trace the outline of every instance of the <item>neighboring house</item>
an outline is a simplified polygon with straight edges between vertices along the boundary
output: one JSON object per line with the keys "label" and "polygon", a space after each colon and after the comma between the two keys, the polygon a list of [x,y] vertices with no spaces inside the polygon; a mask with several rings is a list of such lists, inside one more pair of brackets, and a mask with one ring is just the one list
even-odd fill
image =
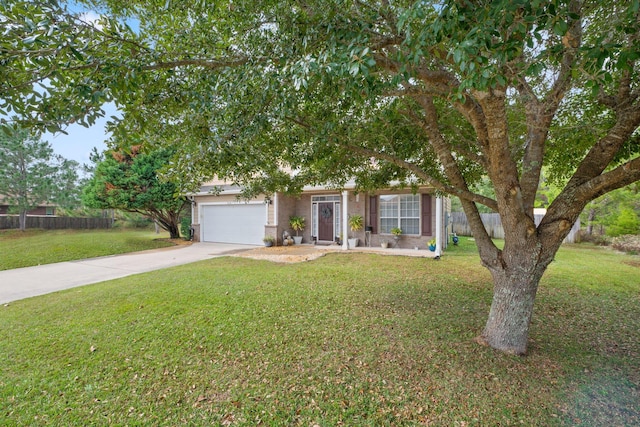
{"label": "neighboring house", "polygon": [[[438,253],[447,244],[446,232],[450,209],[449,199],[435,197],[433,188],[421,187],[415,195],[411,191],[381,190],[371,193],[355,193],[353,184],[342,191],[332,190],[325,187],[306,187],[299,196],[288,196],[281,193],[262,195],[250,200],[239,199],[241,188],[214,181],[203,185],[198,193],[190,195],[192,201],[193,235],[195,241],[262,245],[262,238],[268,235],[276,237],[278,244],[282,243],[283,233],[296,234],[289,225],[289,218],[294,215],[305,217],[307,226],[301,233],[304,243],[331,244],[341,239],[343,248],[347,250],[347,237],[358,237],[361,245],[379,246],[382,241],[394,242],[391,228],[398,227],[404,231],[397,247],[426,249],[428,241],[438,236]],[[348,227],[345,218],[355,214],[363,215],[366,229],[354,233]],[[212,189],[221,190],[212,195]]]}
{"label": "neighboring house", "polygon": [[[48,204],[45,203],[31,210],[27,211],[27,216],[55,216],[56,205]],[[13,214],[18,214],[15,212],[11,212],[11,206],[6,203],[3,196],[0,195],[0,215],[4,215]]]}

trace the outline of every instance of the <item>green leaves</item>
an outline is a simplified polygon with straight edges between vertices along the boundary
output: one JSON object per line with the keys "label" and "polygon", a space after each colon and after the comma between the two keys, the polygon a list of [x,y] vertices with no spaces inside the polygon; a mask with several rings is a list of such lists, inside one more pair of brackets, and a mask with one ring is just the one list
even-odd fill
{"label": "green leaves", "polygon": [[92,177],[84,188],[82,199],[86,206],[101,209],[118,209],[130,212],[137,212],[148,216],[156,221],[175,238],[179,236],[179,227],[178,218],[188,201],[177,192],[178,185],[165,181],[160,177],[161,171],[170,163],[172,156],[172,150],[159,149],[146,153],[141,152],[141,145],[132,145],[127,150],[107,152],[104,156],[97,157],[98,162],[94,168]]}
{"label": "green leaves", "polygon": [[113,91],[122,81],[122,65],[128,62],[127,57],[132,51],[132,45],[142,53],[142,46],[136,43],[132,32],[114,20],[103,19],[96,23],[87,22],[77,14],[71,13],[53,1],[18,1],[0,2],[0,26],[3,30],[0,40],[0,72],[4,77],[0,82],[0,92],[5,104],[4,113],[11,113],[10,121],[54,132],[64,125],[75,122],[88,126],[102,114],[100,106],[111,99]]}
{"label": "green leaves", "polygon": [[561,19],[559,19],[554,23],[553,27],[553,31],[556,35],[561,36],[565,35],[567,33],[568,27],[568,23]]}
{"label": "green leaves", "polygon": [[74,161],[70,161],[54,154],[53,149],[49,143],[40,140],[38,136],[32,135],[26,130],[21,129],[7,134],[0,134],[0,195],[5,203],[16,209],[20,213],[25,213],[41,204],[48,203],[66,206],[72,206],[78,202],[77,175],[78,164]]}
{"label": "green leaves", "polygon": [[[283,186],[300,187],[302,179],[343,181],[349,173],[365,182],[382,183],[381,175],[391,179],[408,176],[397,164],[410,165],[442,186],[450,185],[424,126],[425,112],[417,99],[439,97],[436,126],[449,152],[456,152],[456,166],[471,183],[486,166],[483,129],[496,127],[483,122],[492,109],[479,106],[479,97],[503,93],[509,106],[560,99],[574,89],[586,103],[597,102],[598,94],[615,92],[623,71],[631,72],[633,82],[640,51],[632,41],[639,28],[633,13],[638,1],[619,3],[586,2],[579,11],[568,1],[498,0],[482,6],[467,2],[396,2],[391,6],[375,2],[312,0],[303,3],[291,1],[149,2],[142,5],[119,0],[84,1],[104,12],[98,26],[80,21],[77,16],[44,0],[1,2],[4,29],[0,65],[3,75],[11,76],[0,87],[6,95],[0,109],[36,126],[54,129],[62,123],[74,121],[88,125],[101,114],[100,105],[114,99],[124,114],[112,126],[117,141],[127,145],[137,139],[153,142],[153,146],[175,147],[181,154],[168,173],[195,181],[216,173],[246,184],[259,176]],[[514,113],[503,127],[508,130],[512,160],[520,166],[528,133],[540,126]],[[295,184],[280,177],[277,166],[300,169]],[[567,164],[573,165],[587,144],[581,141]],[[484,116],[470,118],[470,110],[481,111]],[[375,168],[367,166],[373,154],[377,154]]]}

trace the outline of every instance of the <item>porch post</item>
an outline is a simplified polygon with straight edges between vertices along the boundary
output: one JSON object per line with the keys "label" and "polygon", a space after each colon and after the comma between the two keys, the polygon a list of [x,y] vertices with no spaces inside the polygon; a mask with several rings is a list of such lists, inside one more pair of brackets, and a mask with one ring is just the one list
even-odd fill
{"label": "porch post", "polygon": [[194,196],[189,196],[191,212],[190,236],[190,240],[194,242],[196,241],[200,241],[200,239],[196,240],[196,238],[194,235],[194,229],[195,231],[194,224],[196,223],[197,219],[195,216],[195,205]]}
{"label": "porch post", "polygon": [[196,219],[195,215],[196,213],[195,206],[194,208],[195,203],[193,201],[193,196],[189,197],[189,199],[191,203],[191,224],[194,224],[194,220]]}
{"label": "porch post", "polygon": [[199,241],[202,242],[203,240],[204,235],[203,224],[203,215],[202,208],[200,203],[198,203],[197,206],[197,210],[198,224],[200,224],[199,229]]}
{"label": "porch post", "polygon": [[443,202],[442,197],[438,196],[436,199],[436,248],[435,255],[439,257],[442,251],[442,247],[443,229],[442,231],[443,223]]}
{"label": "porch post", "polygon": [[342,240],[342,249],[347,251],[348,247],[348,240],[347,242],[348,234],[348,219],[347,221],[348,213],[348,191],[344,190],[342,193],[342,213],[341,218]]}
{"label": "porch post", "polygon": [[265,226],[269,225],[269,207],[270,199],[267,197],[266,196],[264,200],[265,210]]}
{"label": "porch post", "polygon": [[274,214],[273,225],[278,226],[278,193],[274,191],[273,198]]}

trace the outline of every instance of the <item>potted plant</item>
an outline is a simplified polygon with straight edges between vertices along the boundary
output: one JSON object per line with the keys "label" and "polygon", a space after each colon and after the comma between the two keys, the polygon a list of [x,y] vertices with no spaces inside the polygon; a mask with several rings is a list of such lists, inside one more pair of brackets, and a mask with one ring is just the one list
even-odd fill
{"label": "potted plant", "polygon": [[386,240],[382,240],[380,243],[382,248],[388,248],[388,241]]}
{"label": "potted plant", "polygon": [[290,225],[292,229],[296,232],[296,236],[294,236],[294,241],[297,245],[302,243],[302,236],[297,235],[299,232],[304,230],[305,226],[305,218],[301,216],[291,216],[290,219]]}
{"label": "potted plant", "polygon": [[270,247],[274,245],[275,243],[275,237],[271,236],[265,236],[263,239],[263,241],[266,247]]}
{"label": "potted plant", "polygon": [[402,232],[401,228],[395,227],[390,230],[394,237],[394,240],[396,241],[396,245],[401,236]]}
{"label": "potted plant", "polygon": [[[364,223],[362,215],[356,214],[349,217],[348,224],[352,232],[356,232],[362,230]],[[357,247],[359,238],[352,236],[348,240],[348,247]]]}
{"label": "potted plant", "polygon": [[428,246],[430,251],[435,252],[436,248],[436,239],[434,238],[428,241]]}

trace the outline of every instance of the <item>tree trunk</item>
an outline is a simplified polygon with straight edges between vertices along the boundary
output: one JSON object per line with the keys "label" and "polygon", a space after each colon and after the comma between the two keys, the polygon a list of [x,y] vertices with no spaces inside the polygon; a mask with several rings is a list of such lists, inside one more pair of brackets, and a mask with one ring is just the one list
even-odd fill
{"label": "tree trunk", "polygon": [[155,219],[155,223],[161,226],[162,228],[170,233],[170,239],[176,239],[180,238],[179,225],[178,218],[177,220],[177,215],[167,215],[165,216],[159,217]]}
{"label": "tree trunk", "polygon": [[[532,273],[530,268],[516,268],[511,271],[499,270],[492,270],[494,285],[494,292],[493,299],[486,325],[481,335],[477,340],[481,343],[510,354],[522,355],[526,353],[528,340],[529,328],[533,310],[536,293],[542,273]],[[533,267],[533,271],[544,270]]]}
{"label": "tree trunk", "polygon": [[[519,230],[515,226],[510,230],[505,228],[505,246],[493,263],[483,262],[492,274],[494,286],[493,298],[487,322],[482,333],[476,340],[480,343],[510,354],[522,355],[526,353],[530,326],[538,285],[544,273],[554,257],[571,226],[566,224],[567,220],[561,220],[529,234],[526,228]],[[527,224],[524,219],[514,224]]]}
{"label": "tree trunk", "polygon": [[180,238],[179,226],[178,228],[177,224],[171,224],[171,225],[167,230],[170,234],[170,238],[172,239],[176,239]]}
{"label": "tree trunk", "polygon": [[588,222],[587,229],[586,231],[588,235],[592,235],[593,231],[593,222],[595,219],[595,209],[590,207],[588,217]]}
{"label": "tree trunk", "polygon": [[26,210],[20,210],[19,215],[19,229],[20,231],[24,231],[26,230],[27,212]]}

